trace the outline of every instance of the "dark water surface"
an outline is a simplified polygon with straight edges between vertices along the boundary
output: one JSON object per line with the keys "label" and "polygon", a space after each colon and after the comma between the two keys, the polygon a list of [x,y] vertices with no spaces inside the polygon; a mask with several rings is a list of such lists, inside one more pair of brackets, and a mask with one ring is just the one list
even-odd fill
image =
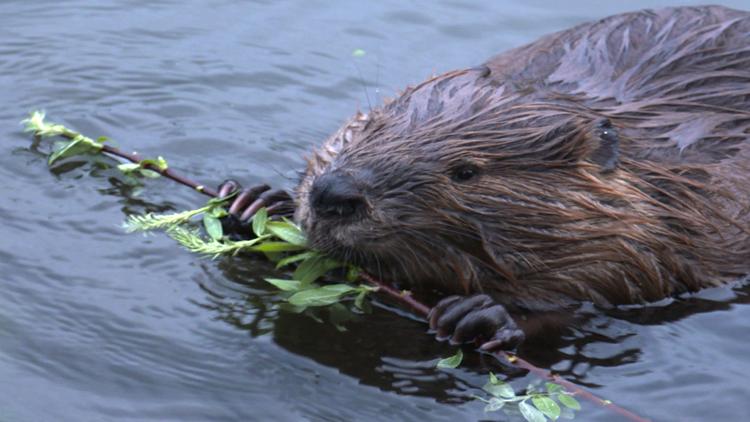
{"label": "dark water surface", "polygon": [[[600,2],[500,1],[477,5],[455,1],[423,2],[224,1],[3,1],[0,7],[0,421],[201,420],[452,421],[504,416],[484,414],[480,403],[464,400],[483,385],[487,371],[473,354],[459,371],[435,371],[434,360],[453,351],[425,334],[425,324],[382,309],[349,323],[346,333],[307,317],[279,312],[279,299],[260,278],[273,273],[268,264],[247,259],[205,260],[183,251],[165,236],[126,235],[119,226],[127,213],[193,208],[205,199],[166,180],[148,181],[141,190],[124,185],[116,172],[90,162],[73,162],[49,172],[45,162],[48,143],[33,149],[17,122],[33,109],[45,108],[49,117],[93,136],[109,135],[124,148],[167,157],[171,165],[210,185],[231,174],[248,183],[263,181],[289,187],[305,153],[352,113],[436,72],[478,64],[493,54],[579,22],[630,9],[669,4],[663,1]],[[750,303],[748,287],[713,289],[696,298],[616,315],[600,315],[567,337],[563,348],[528,357],[538,364],[555,369],[599,395],[656,420],[747,420],[750,413]],[[586,403],[577,420],[614,420],[613,415]],[[746,0],[722,2],[735,7],[750,7]],[[352,50],[365,49],[366,56],[354,60]],[[528,376],[515,382],[520,389],[534,378]]]}

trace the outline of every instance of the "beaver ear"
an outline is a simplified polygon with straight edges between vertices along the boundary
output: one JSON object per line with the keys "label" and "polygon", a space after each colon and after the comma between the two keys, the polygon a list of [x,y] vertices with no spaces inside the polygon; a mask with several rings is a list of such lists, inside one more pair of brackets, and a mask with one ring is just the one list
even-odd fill
{"label": "beaver ear", "polygon": [[600,166],[603,172],[610,172],[616,169],[619,163],[620,149],[619,134],[615,127],[611,124],[610,120],[605,118],[594,122],[594,127],[592,132],[594,145],[594,149],[588,158],[588,160]]}

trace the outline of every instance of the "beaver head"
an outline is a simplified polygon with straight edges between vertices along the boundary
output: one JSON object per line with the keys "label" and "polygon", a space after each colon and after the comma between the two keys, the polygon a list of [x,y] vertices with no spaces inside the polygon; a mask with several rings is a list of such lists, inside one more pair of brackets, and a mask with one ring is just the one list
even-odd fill
{"label": "beaver head", "polygon": [[307,233],[312,247],[343,260],[353,262],[382,277],[448,291],[486,291],[510,306],[532,307],[583,300],[601,303],[627,303],[660,299],[672,293],[697,288],[702,269],[686,262],[710,258],[699,224],[708,218],[697,202],[702,200],[701,170],[692,179],[686,170],[675,171],[632,158],[639,146],[617,133],[616,120],[580,105],[575,98],[551,97],[532,90],[512,88],[487,76],[488,68],[451,72],[406,90],[401,96],[366,115],[359,112],[309,159],[307,171],[297,189],[297,220]]}

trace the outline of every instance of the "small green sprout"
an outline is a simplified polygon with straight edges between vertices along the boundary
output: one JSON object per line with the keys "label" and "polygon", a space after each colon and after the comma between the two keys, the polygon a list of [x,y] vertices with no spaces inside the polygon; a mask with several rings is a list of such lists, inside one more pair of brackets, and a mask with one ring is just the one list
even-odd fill
{"label": "small green sprout", "polygon": [[167,214],[158,214],[148,213],[144,215],[130,215],[123,224],[124,229],[128,232],[160,230],[164,230],[184,224],[188,222],[194,217],[210,210],[211,206],[207,206],[198,209]]}
{"label": "small green sprout", "polygon": [[[277,263],[277,269],[297,265],[290,279],[269,278],[265,280],[279,289],[298,313],[307,308],[334,305],[349,297],[355,297],[354,304],[356,308],[366,312],[369,308],[366,301],[367,294],[375,289],[366,285],[334,284],[319,285],[316,282],[332,270],[346,269],[348,277],[359,273],[356,267],[333,260],[317,252],[307,249],[307,240],[301,229],[289,220],[271,220],[265,207],[258,211],[252,220],[251,228],[255,238],[249,240],[235,241],[224,236],[220,218],[227,214],[223,206],[229,201],[225,199],[211,199],[206,206],[193,210],[161,215],[149,214],[138,216],[130,216],[125,224],[126,231],[143,231],[162,230],[186,249],[192,252],[216,258],[225,255],[236,255],[241,252],[262,253]],[[203,228],[208,237],[189,223],[202,215]]]}
{"label": "small green sprout", "polygon": [[[174,213],[160,214],[130,215],[123,226],[127,232],[162,230],[188,251],[215,258],[226,255],[236,255],[241,252],[261,253],[277,263],[277,269],[296,265],[291,279],[267,278],[269,283],[279,288],[295,311],[300,312],[306,308],[334,305],[349,297],[354,297],[354,307],[365,312],[370,308],[365,296],[375,289],[366,285],[334,284],[320,285],[315,283],[332,270],[343,269],[349,282],[355,282],[359,271],[356,267],[336,261],[308,249],[306,237],[300,228],[289,220],[271,220],[266,209],[260,209],[252,219],[252,229],[253,239],[237,241],[230,239],[224,235],[221,219],[227,215],[225,208],[232,196],[211,199],[201,208]],[[22,121],[26,131],[40,137],[61,136],[68,139],[58,143],[48,160],[50,166],[62,159],[79,155],[97,154],[103,151],[114,154],[114,150],[107,150],[103,143],[109,139],[103,137],[93,140],[62,125],[46,122],[44,112],[36,111]],[[163,157],[139,159],[134,153],[125,158],[139,161],[119,164],[117,168],[127,176],[138,174],[147,177],[157,177],[170,167]],[[202,221],[203,233],[194,224],[199,217]],[[364,50],[358,49],[352,55],[364,56]],[[339,316],[337,320],[344,320]]]}
{"label": "small green sprout", "polygon": [[463,353],[461,349],[457,349],[459,350],[454,355],[447,358],[441,359],[437,362],[436,367],[440,369],[452,369],[458,367],[461,363],[463,359]]}
{"label": "small green sprout", "polygon": [[51,166],[59,160],[73,156],[99,153],[103,147],[103,142],[107,138],[101,138],[98,140],[94,140],[71,130],[62,125],[44,122],[45,116],[44,112],[38,111],[33,111],[29,117],[20,122],[25,126],[24,131],[33,133],[36,136],[45,138],[47,137],[64,136],[70,139],[70,141],[57,143],[55,148],[48,158],[48,165]]}
{"label": "small green sprout", "polygon": [[526,388],[526,394],[517,394],[510,384],[497,378],[494,373],[490,373],[488,382],[484,385],[483,389],[490,397],[473,396],[477,399],[485,403],[485,412],[491,412],[502,410],[506,413],[516,408],[520,414],[527,422],[540,422],[555,421],[560,418],[571,419],[575,416],[574,412],[581,409],[580,403],[575,399],[571,393],[565,391],[561,385],[550,382],[545,383],[544,389],[539,389],[531,384]]}
{"label": "small green sprout", "polygon": [[123,173],[129,175],[138,174],[150,178],[156,178],[160,176],[159,172],[146,168],[150,166],[159,170],[160,171],[164,171],[168,169],[168,165],[166,161],[163,157],[159,156],[155,159],[151,159],[149,158],[140,160],[138,163],[126,163],[120,164],[116,167]]}

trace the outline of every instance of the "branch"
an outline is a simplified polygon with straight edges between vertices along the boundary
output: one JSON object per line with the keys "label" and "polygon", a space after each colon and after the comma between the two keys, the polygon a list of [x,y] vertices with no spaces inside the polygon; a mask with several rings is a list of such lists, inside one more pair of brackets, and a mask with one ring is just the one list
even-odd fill
{"label": "branch", "polygon": [[[142,168],[154,171],[169,179],[181,184],[189,187],[201,193],[210,197],[217,197],[218,193],[214,190],[201,184],[199,184],[181,175],[170,168],[162,169],[155,165],[149,163],[145,163]],[[114,147],[104,144],[101,151],[107,154],[125,159],[136,164],[140,164],[143,159],[140,155],[134,152],[128,153]],[[74,139],[71,137],[65,136],[69,139]]]}
{"label": "branch", "polygon": [[[218,193],[214,190],[185,177],[165,166],[161,167],[151,163],[155,160],[146,160],[135,152],[127,153],[119,149],[88,138],[61,125],[48,124],[44,122],[44,113],[36,112],[22,122],[26,125],[26,130],[32,132],[37,136],[62,136],[71,140],[71,144],[82,142],[87,151],[101,152],[130,161],[176,182],[189,187],[209,197],[217,197]],[[602,399],[557,375],[538,367],[510,352],[499,351],[494,353],[496,357],[520,368],[525,369],[540,377],[556,383],[600,406],[609,409],[631,421],[638,422],[646,422],[647,420],[607,400]],[[430,313],[430,308],[416,300],[410,295],[398,290],[366,273],[360,273],[361,278],[373,285],[385,294],[409,307],[419,314],[425,317]]]}
{"label": "branch", "polygon": [[[517,367],[528,370],[541,378],[554,382],[563,386],[577,395],[586,399],[600,406],[611,410],[631,421],[638,422],[645,422],[649,421],[607,400],[602,399],[577,385],[565,379],[542,368],[536,366],[513,353],[504,351],[498,351],[493,353],[500,360],[509,362]],[[414,299],[411,295],[395,289],[388,284],[382,281],[377,279],[366,273],[361,273],[360,277],[377,288],[388,296],[408,306],[425,318],[430,313],[430,308]]]}
{"label": "branch", "polygon": [[[201,193],[210,197],[217,197],[218,193],[213,189],[197,183],[176,172],[170,168],[162,169],[155,165],[149,163],[145,163],[143,168],[154,171],[165,177],[183,185],[187,186]],[[124,159],[139,165],[144,158],[135,152],[128,153],[106,144],[102,146],[101,152]],[[61,135],[69,139],[73,139],[75,136],[68,136],[65,134]]]}
{"label": "branch", "polygon": [[[165,163],[161,166],[153,160],[146,160],[135,152],[127,153],[117,148],[103,143],[106,138],[96,140],[89,138],[62,125],[46,122],[44,112],[36,111],[21,122],[25,127],[25,132],[31,132],[37,137],[44,137],[61,136],[72,141],[65,147],[70,156],[82,153],[103,153],[124,159],[140,166],[144,169],[150,170],[176,182],[189,187],[209,197],[215,197],[219,194],[212,189],[191,180],[168,168]],[[62,152],[52,153],[49,163],[63,156]]]}

